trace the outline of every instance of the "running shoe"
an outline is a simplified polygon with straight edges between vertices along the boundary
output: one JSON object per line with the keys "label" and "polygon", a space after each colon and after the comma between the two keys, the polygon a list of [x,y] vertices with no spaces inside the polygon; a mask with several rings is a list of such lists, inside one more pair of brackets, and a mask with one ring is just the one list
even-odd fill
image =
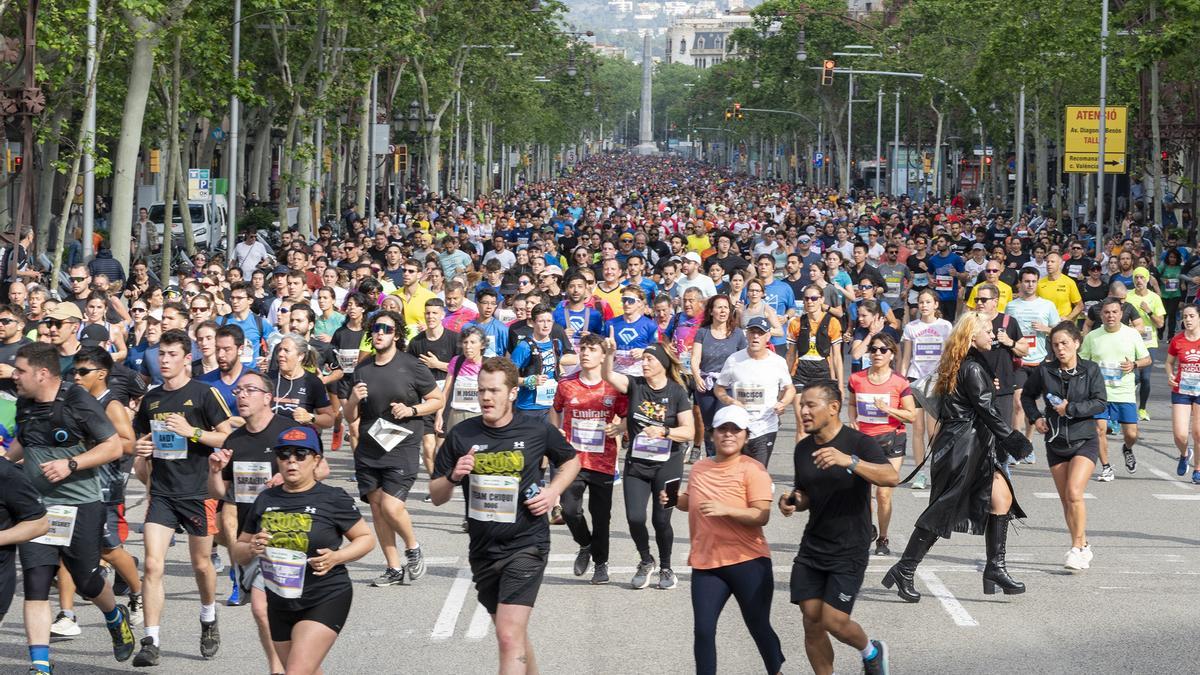
{"label": "running shoe", "polygon": [[1083,554],[1085,561],[1089,566],[1094,556],[1089,544],[1085,544],[1085,546],[1081,550]]}
{"label": "running shoe", "polygon": [[1036,463],[1036,452],[1031,451],[1029,455],[1025,458],[1019,461],[1024,464],[1029,464],[1031,465]]}
{"label": "running shoe", "polygon": [[631,582],[632,589],[645,589],[649,584],[650,575],[656,568],[655,559],[651,558],[650,559],[639,563]]}
{"label": "running shoe", "polygon": [[129,599],[128,606],[130,617],[130,621],[131,625],[142,625],[144,620],[143,613],[143,600],[141,594],[130,593],[128,597]]}
{"label": "running shoe", "polygon": [[1137,462],[1133,450],[1127,447],[1123,447],[1122,451],[1123,451],[1125,466],[1128,472],[1132,474],[1136,473],[1137,467]]}
{"label": "running shoe", "polygon": [[590,582],[593,585],[599,585],[608,584],[610,580],[607,563],[597,563],[594,568],[592,578]]}
{"label": "running shoe", "polygon": [[880,538],[876,540],[876,544],[874,552],[874,555],[879,556],[887,556],[892,555],[889,546],[889,540],[886,538]]}
{"label": "running shoe", "polygon": [[659,570],[658,590],[669,590],[674,589],[677,585],[677,580],[676,576],[672,570],[668,568],[663,568]]}
{"label": "running shoe", "polygon": [[573,569],[574,575],[578,577],[583,576],[587,571],[591,563],[590,550],[590,546],[580,548],[575,558]]}
{"label": "running shoe", "polygon": [[1081,570],[1088,569],[1089,562],[1082,548],[1073,547],[1066,553],[1064,567],[1069,570]]}
{"label": "running shoe", "polygon": [[133,654],[136,644],[136,640],[130,626],[130,613],[128,608],[123,605],[118,605],[116,609],[120,614],[120,623],[115,627],[108,628],[111,637],[114,657],[119,663],[129,660]]}
{"label": "running shoe", "polygon": [[217,549],[215,547],[211,554],[211,559],[215,573],[219,574],[223,572],[225,568],[225,563]]}
{"label": "running shoe", "polygon": [[1147,410],[1143,408],[1138,408],[1138,417],[1140,421],[1149,421],[1150,417]]}
{"label": "running shoe", "polygon": [[469,530],[469,526],[468,521],[464,519],[461,524],[461,531],[466,534]]}
{"label": "running shoe", "polygon": [[81,629],[78,624],[76,618],[69,616],[64,612],[60,611],[51,627],[51,636],[60,638],[65,637],[73,637],[81,634]]}
{"label": "running shoe", "polygon": [[406,550],[405,554],[407,559],[406,570],[408,574],[410,582],[418,579],[424,575],[426,571],[426,564],[419,544],[416,548]]}
{"label": "running shoe", "polygon": [[232,589],[225,603],[228,606],[241,606],[243,599],[239,583],[234,582]]}
{"label": "running shoe", "polygon": [[141,639],[141,648],[131,663],[135,667],[147,667],[158,666],[160,662],[160,647],[154,644],[154,639],[148,636]]}
{"label": "running shoe", "polygon": [[921,470],[914,478],[911,485],[911,489],[916,490],[924,490],[927,486],[928,478],[925,472]]}
{"label": "running shoe", "polygon": [[201,621],[200,653],[203,658],[210,659],[216,655],[220,646],[220,636],[218,628],[218,623],[215,619],[210,622]]}
{"label": "running shoe", "polygon": [[1178,476],[1185,476],[1189,467],[1189,463],[1192,456],[1192,450],[1189,448],[1186,454],[1178,459],[1176,471]]}
{"label": "running shoe", "polygon": [[1200,484],[1200,470],[1196,470],[1192,472],[1192,480],[1193,484]]}
{"label": "running shoe", "polygon": [[427,503],[431,503],[432,501],[431,495],[427,493],[422,499],[422,502]]}
{"label": "running shoe", "polygon": [[1102,467],[1100,472],[1096,479],[1099,482],[1112,482],[1115,478],[1115,472],[1111,466],[1106,465]]}
{"label": "running shoe", "polygon": [[404,571],[401,569],[387,568],[384,573],[372,581],[371,586],[376,587],[384,587],[398,585],[402,584],[404,580]]}
{"label": "running shoe", "polygon": [[552,508],[549,522],[552,525],[561,525],[565,523],[565,520],[563,516],[563,510],[561,505],[557,505]]}
{"label": "running shoe", "polygon": [[888,648],[885,642],[878,640],[871,640],[871,644],[876,648],[876,653],[874,657],[870,659],[863,659],[864,675],[889,675],[889,665]]}

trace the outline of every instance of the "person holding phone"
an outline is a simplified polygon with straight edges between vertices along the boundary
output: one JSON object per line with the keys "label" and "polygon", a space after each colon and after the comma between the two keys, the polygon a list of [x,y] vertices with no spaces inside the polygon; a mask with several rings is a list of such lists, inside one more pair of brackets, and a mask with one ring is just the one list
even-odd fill
{"label": "person holding phone", "polygon": [[871,486],[895,487],[900,476],[874,439],[843,424],[839,416],[843,403],[840,387],[835,380],[810,383],[801,396],[801,422],[808,435],[795,445],[795,489],[779,498],[778,507],[786,518],[798,511],[810,511],[790,577],[791,601],[802,609],[805,647],[813,672],[823,675],[832,674],[834,653],[829,635],[861,652],[865,674],[887,674],[889,659],[887,644],[871,638],[850,616],[866,572],[871,540]]}
{"label": "person holding phone", "polygon": [[720,614],[731,595],[736,598],[744,621],[756,644],[768,674],[779,673],[785,660],[779,638],[770,622],[774,583],[770,551],[762,530],[769,520],[772,492],[771,478],[762,463],[742,453],[749,439],[751,415],[743,406],[728,406],[715,413],[713,423],[714,456],[700,460],[693,467],[686,491],[679,493],[680,479],[669,482],[659,496],[660,503],[667,508],[674,506],[688,515],[691,550],[688,562],[692,569],[691,597],[694,616],[694,654],[697,674],[704,675],[717,673],[716,629]]}

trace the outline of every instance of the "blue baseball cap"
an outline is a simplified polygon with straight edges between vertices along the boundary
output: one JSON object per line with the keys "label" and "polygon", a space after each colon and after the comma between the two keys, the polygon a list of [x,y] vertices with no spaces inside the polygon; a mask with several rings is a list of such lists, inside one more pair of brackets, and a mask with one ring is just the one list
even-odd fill
{"label": "blue baseball cap", "polygon": [[311,427],[304,426],[300,426],[285,430],[279,436],[276,444],[276,448],[285,447],[292,447],[305,448],[318,454],[323,454],[323,452],[319,438],[316,433]]}

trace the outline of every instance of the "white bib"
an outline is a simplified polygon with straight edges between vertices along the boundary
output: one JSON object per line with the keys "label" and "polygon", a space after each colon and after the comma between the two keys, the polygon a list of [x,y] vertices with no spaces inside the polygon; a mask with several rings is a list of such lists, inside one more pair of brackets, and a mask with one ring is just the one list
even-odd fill
{"label": "white bib", "polygon": [[585,453],[599,453],[604,451],[605,441],[605,421],[600,419],[572,419],[570,441],[577,451]]}
{"label": "white bib", "polygon": [[305,553],[288,549],[268,546],[260,557],[260,568],[266,588],[280,597],[290,599],[301,598],[303,591],[304,579],[307,560]]}
{"label": "white bib", "polygon": [[631,451],[633,457],[650,461],[664,462],[669,459],[672,443],[667,437],[652,439],[642,433],[634,438]]}
{"label": "white bib", "polygon": [[186,438],[170,430],[164,421],[151,420],[152,437],[154,445],[153,458],[164,460],[178,460],[187,459],[188,443]]}
{"label": "white bib", "polygon": [[50,524],[50,528],[47,533],[32,540],[32,542],[51,546],[70,546],[77,519],[77,506],[65,505],[51,505],[46,507],[47,515]]}
{"label": "white bib", "polygon": [[519,478],[512,476],[499,476],[470,474],[469,486],[468,514],[470,518],[481,521],[488,521],[504,523],[514,523],[516,518]]}
{"label": "white bib", "polygon": [[886,424],[889,416],[879,408],[878,404],[882,402],[886,405],[890,400],[890,394],[872,393],[856,393],[856,410],[858,421],[873,424]]}
{"label": "white bib", "polygon": [[379,418],[371,426],[368,431],[371,436],[387,453],[393,449],[402,441],[409,437],[412,433],[409,429],[391,422],[383,418]]}
{"label": "white bib", "polygon": [[266,485],[272,476],[271,465],[270,461],[256,462],[235,461],[233,463],[234,489],[235,503],[253,503],[261,492],[266,489]]}

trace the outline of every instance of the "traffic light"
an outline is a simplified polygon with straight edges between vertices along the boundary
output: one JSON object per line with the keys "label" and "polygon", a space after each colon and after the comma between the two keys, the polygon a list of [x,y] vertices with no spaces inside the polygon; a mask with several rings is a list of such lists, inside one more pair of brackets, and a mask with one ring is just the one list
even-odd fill
{"label": "traffic light", "polygon": [[984,161],[985,165],[989,165],[989,167],[992,163],[992,157],[987,155],[984,159]]}
{"label": "traffic light", "polygon": [[12,164],[11,173],[21,173],[23,166],[23,156],[17,155],[12,157]]}
{"label": "traffic light", "polygon": [[736,102],[733,104],[734,116],[738,121],[744,120],[744,114],[741,110],[741,104]]}
{"label": "traffic light", "polygon": [[834,60],[830,59],[826,59],[823,63],[823,68],[821,80],[821,84],[824,86],[829,86],[833,84],[834,78],[834,71],[836,64]]}
{"label": "traffic light", "polygon": [[1164,150],[1165,151],[1161,151],[1160,155],[1160,159],[1163,161],[1168,161],[1169,159],[1169,152]]}
{"label": "traffic light", "polygon": [[725,119],[726,121],[730,121],[733,117],[733,113],[730,109],[726,109],[724,115],[725,115]]}

